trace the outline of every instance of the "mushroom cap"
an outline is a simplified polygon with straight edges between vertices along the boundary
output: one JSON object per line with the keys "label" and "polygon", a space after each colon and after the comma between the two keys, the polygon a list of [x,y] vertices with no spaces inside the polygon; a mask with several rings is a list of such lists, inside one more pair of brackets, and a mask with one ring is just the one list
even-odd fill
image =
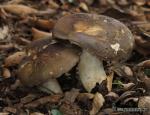
{"label": "mushroom cap", "polygon": [[[45,83],[43,82],[47,82],[47,80],[59,77],[63,74],[67,72],[73,67],[75,66],[79,59],[79,49],[76,47],[71,45],[61,44],[60,43],[50,44],[48,39],[43,41],[43,39],[41,40],[35,41],[29,45],[28,53],[30,51],[31,51],[31,55],[24,60],[20,66],[18,72],[18,76],[21,81],[24,85],[31,86],[35,86]],[[36,44],[35,49],[31,46],[33,46]],[[44,47],[44,50],[40,49]],[[38,46],[41,47],[41,48],[38,48]],[[47,44],[46,42],[47,40]],[[43,47],[42,46],[43,44]]]}
{"label": "mushroom cap", "polygon": [[110,17],[105,16],[101,15],[92,14],[80,13],[76,13],[78,14],[73,14],[65,16],[59,19],[55,25],[54,29],[53,30],[53,36],[59,39],[65,39],[77,45],[91,53],[92,55],[96,55],[100,60],[107,60],[122,61],[127,59],[130,55],[134,46],[134,39],[131,32],[130,31],[124,24],[117,20]]}

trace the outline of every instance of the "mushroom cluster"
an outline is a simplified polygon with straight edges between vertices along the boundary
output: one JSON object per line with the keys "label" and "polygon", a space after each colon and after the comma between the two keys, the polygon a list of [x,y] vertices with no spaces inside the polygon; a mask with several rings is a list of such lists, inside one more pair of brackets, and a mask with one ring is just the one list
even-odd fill
{"label": "mushroom cluster", "polygon": [[78,64],[79,77],[85,89],[89,92],[95,87],[96,83],[100,83],[106,79],[106,74],[103,65],[103,61],[111,61],[113,64],[127,60],[131,53],[133,49],[134,45],[134,39],[129,29],[123,24],[115,19],[106,16],[93,14],[79,13],[71,14],[63,17],[58,20],[53,29],[53,39],[56,39],[56,43],[49,40],[50,39],[39,40],[32,43],[27,47],[27,52],[29,55],[22,63],[19,70],[18,75],[23,84],[30,86],[37,86],[41,89],[48,92],[51,91],[55,93],[63,93],[56,79],[63,74],[67,72],[77,64]]}

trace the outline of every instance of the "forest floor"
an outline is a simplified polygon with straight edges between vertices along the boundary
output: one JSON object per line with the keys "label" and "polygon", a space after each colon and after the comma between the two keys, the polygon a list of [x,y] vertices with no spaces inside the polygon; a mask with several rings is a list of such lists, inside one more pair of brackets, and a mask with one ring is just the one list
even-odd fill
{"label": "forest floor", "polygon": [[[18,115],[85,115],[124,115],[128,114],[139,115],[143,114],[146,115],[150,114],[150,57],[149,59],[150,51],[150,0],[0,0],[0,115],[7,115],[11,114]],[[79,12],[98,14],[109,16],[114,18],[122,22],[132,31],[135,42],[135,46],[130,58],[119,67],[114,70],[114,74],[110,76],[109,80],[107,80],[99,84],[97,84],[90,94],[82,86],[74,68],[69,73],[69,75],[64,75],[58,79],[59,82],[63,91],[63,94],[48,94],[38,90],[36,87],[31,88],[23,86],[17,77],[17,73],[21,60],[25,57],[24,50],[28,44],[44,36],[52,37],[52,31],[55,24],[60,17],[74,13],[81,13]],[[102,97],[97,96],[97,92],[101,93]],[[107,71],[107,66],[105,66],[105,67]]]}

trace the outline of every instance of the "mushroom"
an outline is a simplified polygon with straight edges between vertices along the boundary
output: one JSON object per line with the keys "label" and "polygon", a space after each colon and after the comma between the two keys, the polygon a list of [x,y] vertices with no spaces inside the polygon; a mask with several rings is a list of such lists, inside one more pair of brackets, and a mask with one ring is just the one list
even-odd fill
{"label": "mushroom", "polygon": [[82,53],[80,57],[79,68],[79,74],[81,81],[83,84],[86,90],[90,92],[94,87],[96,83],[100,83],[104,80],[106,79],[106,74],[103,67],[103,61],[110,61],[114,64],[118,62],[122,62],[126,60],[127,60],[131,53],[134,46],[134,39],[131,32],[130,31],[124,24],[113,18],[101,15],[82,13],[78,13],[74,14],[71,14],[63,17],[59,19],[55,25],[52,33],[54,37],[59,39],[68,40],[73,44],[75,44],[79,46],[83,49]]}
{"label": "mushroom", "polygon": [[57,78],[61,76],[63,74],[67,72],[72,68],[75,66],[79,59],[79,49],[75,46],[69,45],[71,44],[57,43],[51,43],[49,39],[43,39],[35,41],[34,41],[26,48],[28,56],[21,64],[19,69],[18,72],[18,76],[21,82],[25,85],[30,87],[37,86],[43,91],[45,91],[49,93],[62,93],[61,87],[56,79]]}

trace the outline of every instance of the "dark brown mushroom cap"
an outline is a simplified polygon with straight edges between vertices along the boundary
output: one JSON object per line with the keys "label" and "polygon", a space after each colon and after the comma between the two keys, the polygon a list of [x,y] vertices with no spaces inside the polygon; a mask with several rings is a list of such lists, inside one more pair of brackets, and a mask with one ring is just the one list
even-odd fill
{"label": "dark brown mushroom cap", "polygon": [[85,49],[94,55],[96,55],[99,59],[104,60],[110,60],[119,61],[126,60],[130,55],[134,46],[134,39],[131,32],[130,31],[125,25],[115,19],[106,16],[93,14],[79,13],[75,14],[73,14],[65,16],[59,19],[56,24],[53,31],[53,36],[60,39],[66,39],[73,43],[78,45],[84,49]]}
{"label": "dark brown mushroom cap", "polygon": [[[79,50],[78,48],[71,45],[61,44],[60,43],[50,44],[47,41],[47,47],[43,49],[45,50],[41,50],[35,54],[35,51],[33,55],[32,54],[24,60],[20,67],[18,71],[18,76],[23,84],[29,86],[33,86],[41,84],[47,81],[47,80],[59,77],[63,74],[67,72],[73,67],[75,66],[79,59]],[[30,46],[41,43],[41,44],[46,45],[46,43],[41,40],[41,42],[37,41],[33,42],[28,46],[32,49]]]}
{"label": "dark brown mushroom cap", "polygon": [[47,38],[43,39],[39,39],[27,45],[26,49],[25,49],[27,54],[29,55],[33,54],[31,55],[36,54],[41,51],[45,49],[48,45],[53,43],[53,41],[51,39]]}

